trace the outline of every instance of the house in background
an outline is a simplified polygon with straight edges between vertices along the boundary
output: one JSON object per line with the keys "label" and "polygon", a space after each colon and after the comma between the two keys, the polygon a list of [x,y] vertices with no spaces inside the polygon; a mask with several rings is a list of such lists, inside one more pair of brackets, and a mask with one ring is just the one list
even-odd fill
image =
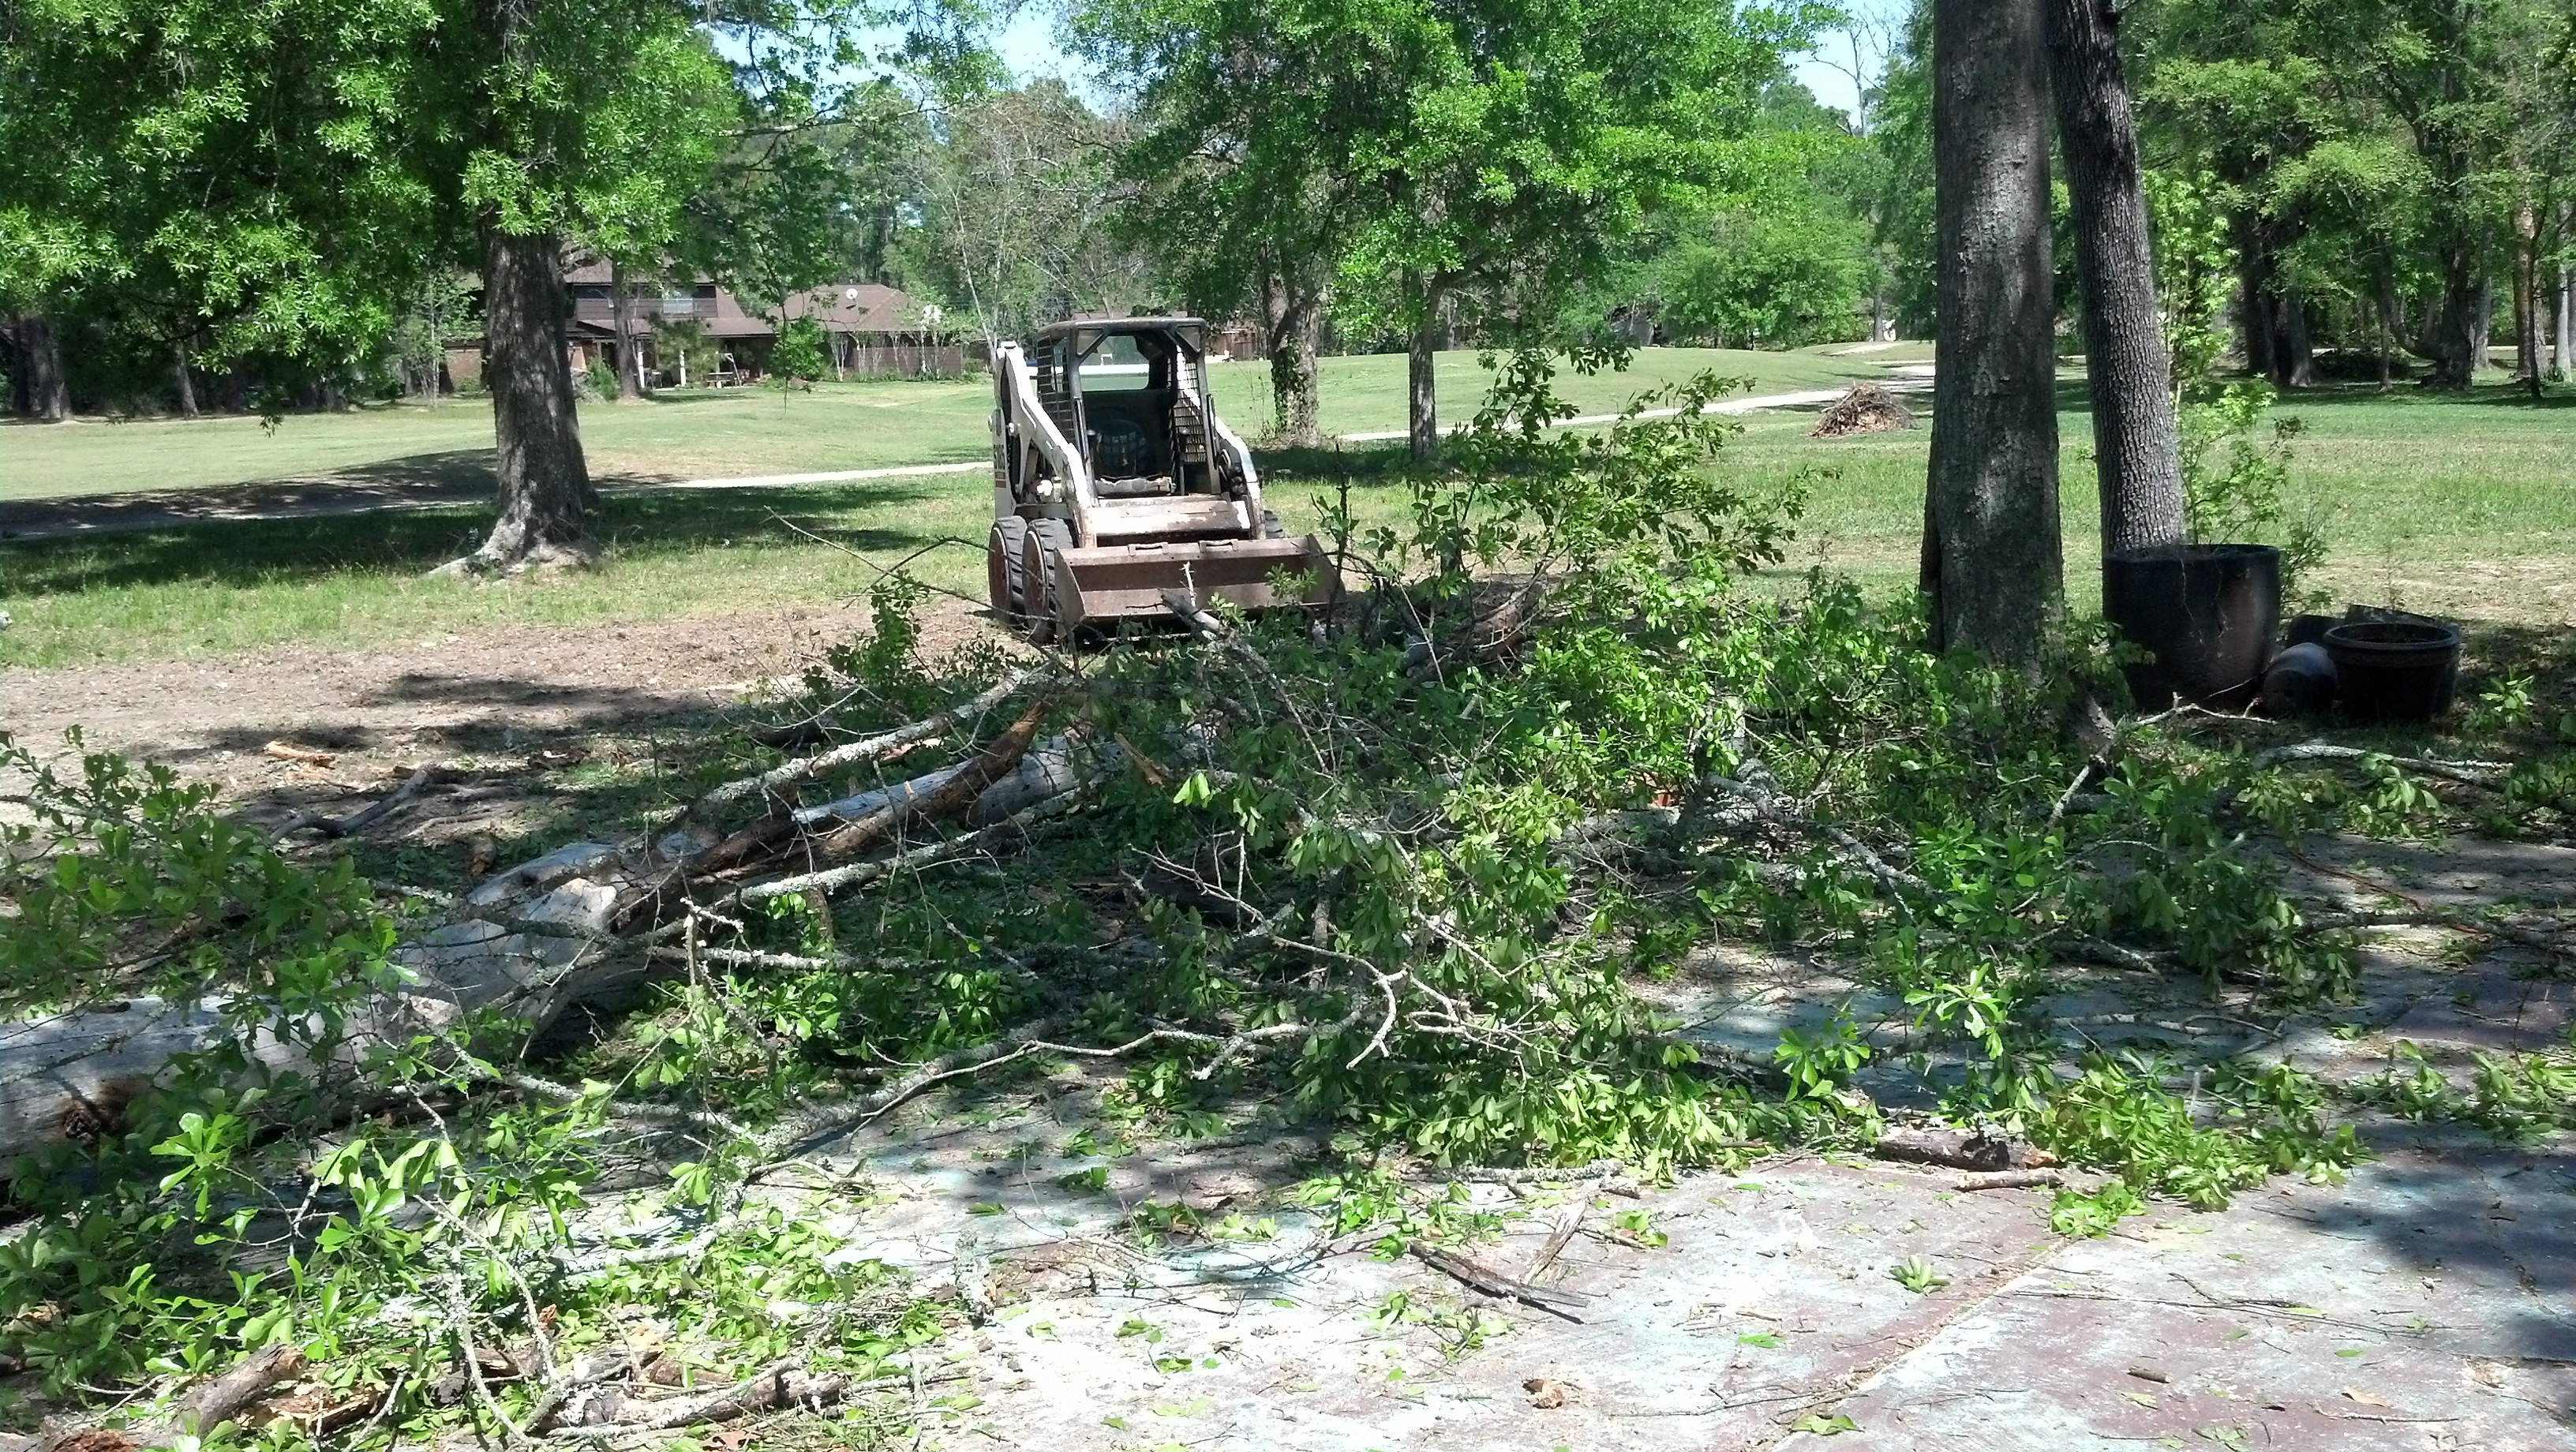
{"label": "house in background", "polygon": [[781,326],[807,317],[822,325],[832,368],[842,378],[955,377],[966,371],[963,349],[938,343],[929,329],[938,314],[900,290],[883,284],[853,283],[815,289],[787,298],[774,319],[745,308],[729,289],[703,280],[684,290],[637,291],[630,299],[631,338],[618,337],[612,268],[594,259],[569,268],[565,277],[572,310],[567,321],[568,363],[578,372],[601,360],[621,368],[638,352],[648,378],[680,385],[681,360],[657,357],[656,335],[665,325],[694,324],[721,358],[717,377],[685,379],[687,383],[729,384],[755,381],[766,374]]}

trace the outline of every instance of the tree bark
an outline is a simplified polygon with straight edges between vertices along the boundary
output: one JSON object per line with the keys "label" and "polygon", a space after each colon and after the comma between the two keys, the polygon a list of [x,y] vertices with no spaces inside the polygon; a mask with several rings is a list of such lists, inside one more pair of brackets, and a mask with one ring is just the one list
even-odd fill
{"label": "tree bark", "polygon": [[2494,279],[2482,266],[2469,321],[2468,362],[2467,376],[2470,381],[2490,366],[2494,304]]}
{"label": "tree bark", "polygon": [[636,342],[634,300],[622,265],[612,264],[612,320],[617,335],[619,392],[620,400],[640,399],[645,393],[642,374],[642,351]]}
{"label": "tree bark", "polygon": [[2563,381],[2576,377],[2576,271],[2561,263],[2558,267],[2558,377]]}
{"label": "tree bark", "polygon": [[2047,45],[2072,207],[2100,500],[2102,550],[2109,552],[2181,543],[2187,527],[2176,418],[2169,380],[2137,141],[2113,0],[2045,0]]}
{"label": "tree bark", "polygon": [[2305,315],[2304,305],[2296,293],[2284,291],[2275,295],[2273,313],[2277,326],[2273,344],[2273,383],[2282,390],[2309,388],[2316,384],[2313,340]]}
{"label": "tree bark", "polygon": [[596,553],[587,522],[596,501],[580,442],[565,332],[559,238],[551,235],[517,236],[490,227],[485,234],[485,318],[488,347],[484,376],[493,400],[500,516],[480,551],[448,568],[469,571],[555,563],[588,563]]}
{"label": "tree bark", "polygon": [[1274,401],[1274,432],[1280,443],[1295,447],[1313,447],[1319,443],[1317,358],[1320,342],[1321,306],[1313,290],[1286,279],[1274,279],[1265,285],[1265,346]]}
{"label": "tree bark", "polygon": [[2234,228],[2238,248],[2240,293],[2238,311],[2248,373],[2269,378],[2273,372],[2273,325],[2271,317],[2268,264],[2261,237],[2259,221],[2246,214],[2238,215]]}
{"label": "tree bark", "polygon": [[2545,368],[2541,330],[2538,248],[2539,226],[2537,208],[2527,200],[2517,206],[2514,290],[2517,364],[2517,374],[2532,398],[2541,396]]}
{"label": "tree bark", "polygon": [[1435,363],[1442,336],[1441,295],[1436,286],[1426,287],[1420,302],[1420,311],[1411,335],[1408,362],[1408,437],[1410,457],[1417,463],[1427,463],[1437,457],[1440,444],[1436,400]]}
{"label": "tree bark", "polygon": [[[370,1050],[407,1042],[424,1028],[457,1025],[486,1010],[535,1034],[575,1003],[636,981],[647,970],[629,954],[609,954],[600,940],[609,904],[643,874],[607,846],[580,843],[494,876],[467,897],[463,917],[424,931],[396,951],[414,981],[348,1016],[339,1039],[316,1060],[314,1046],[260,1029],[237,1041],[257,1077],[264,1074],[328,1075],[351,1072]],[[233,1033],[222,998],[182,1003],[146,998],[0,1025],[0,1179],[7,1160],[72,1136],[114,1130],[129,1102],[163,1078],[174,1058],[215,1048]]]}
{"label": "tree bark", "polygon": [[183,417],[194,419],[199,416],[186,342],[183,337],[172,344],[174,384],[178,409]]}
{"label": "tree bark", "polygon": [[67,377],[62,366],[58,336],[50,320],[39,314],[20,317],[16,330],[20,359],[26,378],[27,414],[42,423],[69,421],[73,413]]}
{"label": "tree bark", "polygon": [[2033,670],[2064,607],[2058,498],[2048,157],[2039,0],[1934,0],[1934,132],[1939,260],[1936,388],[1921,573],[1934,649],[1967,648],[2000,663]]}

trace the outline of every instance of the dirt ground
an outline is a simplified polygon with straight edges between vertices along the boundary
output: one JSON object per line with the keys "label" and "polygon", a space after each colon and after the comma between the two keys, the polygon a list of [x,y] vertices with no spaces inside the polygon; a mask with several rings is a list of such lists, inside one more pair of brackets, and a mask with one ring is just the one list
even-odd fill
{"label": "dirt ground", "polygon": [[[807,663],[865,626],[863,603],[706,618],[454,634],[357,651],[288,647],[228,658],[50,668],[0,667],[0,727],[43,753],[77,727],[86,745],[162,762],[191,780],[211,782],[249,818],[264,822],[300,810],[334,811],[337,798],[357,806],[422,765],[441,765],[441,788],[391,821],[393,835],[431,841],[452,837],[464,817],[486,826],[494,808],[492,784],[512,767],[608,739],[640,738],[739,709],[794,685]],[[934,652],[987,628],[977,613],[945,601],[924,610],[925,643]],[[331,760],[287,760],[266,750],[272,742]]]}

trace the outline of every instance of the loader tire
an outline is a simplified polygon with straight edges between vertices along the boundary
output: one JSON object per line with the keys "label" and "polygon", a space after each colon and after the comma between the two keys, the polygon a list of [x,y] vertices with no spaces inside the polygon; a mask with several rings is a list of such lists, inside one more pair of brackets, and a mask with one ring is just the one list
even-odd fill
{"label": "loader tire", "polygon": [[1027,596],[1023,560],[1027,531],[1026,521],[1015,516],[996,520],[988,540],[988,593],[995,623],[1015,632],[1023,630]]}
{"label": "loader tire", "polygon": [[1062,552],[1072,547],[1072,533],[1062,520],[1042,519],[1029,522],[1023,552],[1023,595],[1025,634],[1035,644],[1052,644],[1067,637],[1062,625]]}

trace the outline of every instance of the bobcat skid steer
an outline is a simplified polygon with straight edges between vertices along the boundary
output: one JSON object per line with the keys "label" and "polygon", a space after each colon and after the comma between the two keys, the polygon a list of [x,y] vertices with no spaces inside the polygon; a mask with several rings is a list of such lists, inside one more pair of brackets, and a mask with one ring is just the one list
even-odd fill
{"label": "bobcat skid steer", "polygon": [[1251,611],[1328,604],[1340,590],[1339,572],[1313,536],[1290,540],[1267,510],[1248,446],[1216,417],[1210,405],[1202,321],[1147,317],[1069,322],[1044,329],[1025,345],[1000,344],[992,361],[995,522],[988,541],[989,596],[997,618],[1042,644],[1114,632],[1122,621],[1187,619],[1218,599]]}

